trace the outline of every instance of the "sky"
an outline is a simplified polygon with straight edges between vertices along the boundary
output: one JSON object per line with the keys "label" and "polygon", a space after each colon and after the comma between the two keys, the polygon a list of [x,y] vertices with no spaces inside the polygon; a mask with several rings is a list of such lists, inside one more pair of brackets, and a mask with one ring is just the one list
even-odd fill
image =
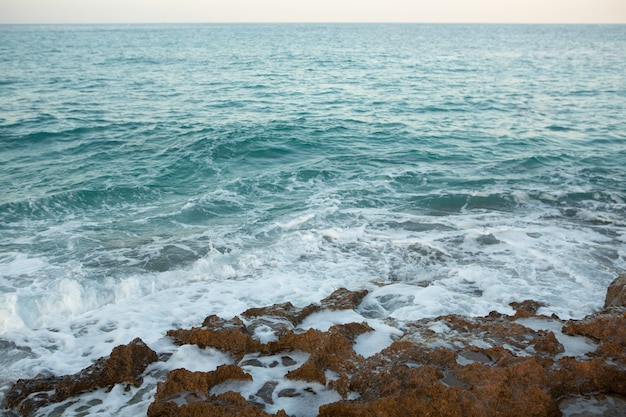
{"label": "sky", "polygon": [[426,22],[449,23],[626,23],[626,0],[0,0],[0,23],[126,23],[209,22]]}

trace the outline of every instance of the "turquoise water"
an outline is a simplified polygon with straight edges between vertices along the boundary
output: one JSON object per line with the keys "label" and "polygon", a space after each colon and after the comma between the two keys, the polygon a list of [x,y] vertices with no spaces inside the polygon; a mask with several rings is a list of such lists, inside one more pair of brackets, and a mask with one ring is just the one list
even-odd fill
{"label": "turquoise water", "polygon": [[207,314],[235,315],[250,307],[288,301],[298,305],[316,302],[340,286],[371,290],[360,311],[365,317],[408,320],[450,313],[481,315],[493,310],[510,313],[509,302],[534,299],[545,303],[544,313],[581,318],[602,306],[606,285],[626,267],[626,26],[534,25],[247,25],[0,26],[0,343],[0,385],[41,372],[75,372],[88,362],[139,335],[149,343],[174,326],[199,324]]}

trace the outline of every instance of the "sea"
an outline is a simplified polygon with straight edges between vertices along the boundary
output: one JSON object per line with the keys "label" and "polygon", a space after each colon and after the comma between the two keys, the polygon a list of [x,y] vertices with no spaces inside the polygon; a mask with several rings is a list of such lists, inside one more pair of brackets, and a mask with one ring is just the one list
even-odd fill
{"label": "sea", "polygon": [[[76,373],[118,346],[139,337],[158,353],[175,352],[172,366],[211,370],[229,358],[215,350],[176,349],[165,335],[168,329],[198,327],[209,314],[230,318],[252,307],[289,302],[300,308],[320,300],[339,288],[370,291],[354,314],[368,323],[399,323],[451,314],[475,317],[494,311],[513,315],[510,303],[531,299],[542,303],[541,314],[576,320],[601,309],[609,282],[626,271],[626,25],[338,24],[157,24],[153,25],[0,25],[0,402],[16,379]],[[139,388],[102,390],[39,411],[37,416],[144,416],[155,392],[156,376]],[[295,407],[291,415],[316,415]]]}

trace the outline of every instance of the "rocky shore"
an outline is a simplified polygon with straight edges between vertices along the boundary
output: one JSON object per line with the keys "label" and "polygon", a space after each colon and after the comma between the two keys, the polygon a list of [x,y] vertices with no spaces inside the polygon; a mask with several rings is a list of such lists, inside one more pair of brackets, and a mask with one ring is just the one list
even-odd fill
{"label": "rocky shore", "polygon": [[[154,400],[147,410],[148,417],[189,416],[289,416],[280,404],[298,404],[295,415],[343,416],[554,416],[626,415],[626,275],[621,275],[609,286],[603,310],[580,320],[563,320],[538,314],[541,304],[531,300],[513,304],[516,314],[510,316],[493,312],[485,317],[473,318],[451,315],[411,322],[387,322],[394,332],[383,334],[366,323],[356,321],[330,325],[322,330],[301,324],[325,318],[324,314],[355,310],[366,295],[366,291],[337,290],[319,303],[299,308],[288,303],[250,309],[233,318],[210,316],[198,328],[170,330],[167,334],[178,346],[194,345],[202,349],[215,349],[230,355],[232,361],[206,373],[181,368],[172,370],[158,382]],[[169,360],[169,354],[159,355],[138,338],[128,344],[116,347],[110,354],[74,375],[52,376],[17,381],[6,396],[5,406],[21,416],[34,416],[39,409],[96,389],[116,386],[139,387],[152,364]]]}

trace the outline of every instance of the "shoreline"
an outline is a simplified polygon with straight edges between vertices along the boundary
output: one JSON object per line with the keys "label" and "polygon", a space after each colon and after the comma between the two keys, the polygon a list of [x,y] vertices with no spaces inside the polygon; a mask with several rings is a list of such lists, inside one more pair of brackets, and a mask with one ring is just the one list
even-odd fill
{"label": "shoreline", "polygon": [[147,411],[148,417],[221,415],[230,416],[331,416],[406,415],[475,416],[488,415],[511,416],[573,416],[588,409],[626,411],[626,277],[621,274],[608,288],[604,309],[579,320],[564,320],[537,314],[541,304],[531,300],[511,304],[515,315],[492,312],[486,316],[473,318],[451,315],[408,322],[366,320],[354,311],[368,292],[340,289],[318,303],[299,308],[288,302],[260,308],[252,308],[230,319],[210,315],[199,328],[169,330],[167,334],[179,351],[192,346],[202,351],[222,354],[222,364],[216,362],[213,370],[201,371],[178,368],[163,372],[164,367],[178,352],[156,352],[139,339],[113,349],[112,353],[74,375],[52,376],[17,381],[7,394],[6,406],[23,416],[32,416],[43,407],[57,407],[85,393],[122,387],[125,391],[146,389],[144,381],[151,380],[157,388]]}

